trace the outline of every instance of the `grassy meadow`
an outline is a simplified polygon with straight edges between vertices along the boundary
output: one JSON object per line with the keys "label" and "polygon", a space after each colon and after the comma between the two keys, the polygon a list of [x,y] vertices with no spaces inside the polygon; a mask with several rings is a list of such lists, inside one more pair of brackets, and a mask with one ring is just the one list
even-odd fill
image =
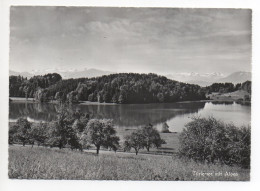
{"label": "grassy meadow", "polygon": [[234,181],[247,181],[250,179],[249,175],[250,170],[237,167],[233,167],[220,165],[210,165],[198,163],[190,160],[185,161],[180,159],[175,156],[155,155],[145,155],[143,154],[137,155],[130,153],[125,153],[103,152],[98,155],[87,151],[87,152],[72,151],[67,149],[61,149],[38,147],[34,147],[15,145],[9,145],[9,178],[14,179],[62,179],[107,180],[181,180],[188,181],[192,180],[205,181],[217,180]]}
{"label": "grassy meadow", "polygon": [[[251,94],[243,90],[238,90],[236,91],[227,93],[223,93],[215,92],[208,95],[208,96],[211,100],[218,101],[233,101],[244,100],[245,95],[246,96],[248,96]],[[251,101],[246,101],[249,102]]]}

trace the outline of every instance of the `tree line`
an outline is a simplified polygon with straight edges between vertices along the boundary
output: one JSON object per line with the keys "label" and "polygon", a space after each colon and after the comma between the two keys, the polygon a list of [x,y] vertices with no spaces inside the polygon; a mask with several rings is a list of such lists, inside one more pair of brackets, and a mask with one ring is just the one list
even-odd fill
{"label": "tree line", "polygon": [[9,126],[9,144],[21,144],[24,146],[29,143],[32,147],[36,144],[39,146],[57,147],[61,149],[64,148],[69,148],[83,151],[84,149],[88,149],[93,145],[96,149],[96,153],[99,154],[101,147],[111,150],[116,151],[119,149],[123,149],[125,151],[130,151],[132,147],[137,155],[140,149],[146,148],[149,153],[149,148],[155,147],[159,148],[161,145],[166,143],[160,136],[159,132],[150,124],[134,131],[129,135],[125,137],[125,141],[121,147],[120,140],[113,125],[112,120],[106,119],[91,119],[90,116],[79,111],[74,112],[65,107],[63,105],[57,115],[57,119],[48,123],[31,123],[25,118],[19,118],[15,124]]}
{"label": "tree line", "polygon": [[29,79],[25,78],[21,76],[9,76],[9,93],[10,97],[19,97],[32,98],[35,96],[35,92],[39,89],[43,89],[47,88],[52,85],[62,80],[62,78],[59,74],[55,73],[51,73],[53,74],[48,74],[41,76],[42,75],[36,76],[34,76]]}
{"label": "tree line", "polygon": [[239,90],[243,90],[251,94],[251,81],[244,81],[246,82],[235,84],[235,85],[232,83],[214,83],[211,85],[206,87],[206,92],[209,94],[213,92],[226,93],[233,92]]}
{"label": "tree line", "polygon": [[18,76],[9,76],[9,93],[10,97],[16,97],[33,98],[39,102],[46,102],[55,100],[61,103],[77,103],[81,101],[87,101],[105,103],[117,103],[121,104],[134,103],[159,103],[183,101],[190,101],[206,99],[206,94],[214,92],[226,93],[242,89],[250,93],[251,93],[251,82],[247,81],[241,84],[241,83],[235,85],[231,83],[215,83],[210,86],[203,88],[197,85],[184,83],[168,79],[165,77],[150,73],[151,74],[124,73],[105,75],[100,77],[88,78],[69,79],[63,80],[59,74],[55,73],[51,74],[47,74],[42,76],[35,76],[29,79]]}
{"label": "tree line", "polygon": [[127,103],[154,103],[171,102],[191,100],[199,100],[205,98],[205,93],[200,86],[183,83],[168,79],[163,76],[159,76],[155,74],[144,74],[126,73],[114,74],[93,78],[84,78],[63,80],[59,74],[53,73],[55,74],[49,74],[42,76],[35,76],[29,79],[18,76],[10,76],[9,81],[9,87],[10,97],[20,97],[33,98],[40,102],[44,102],[52,100],[56,100],[59,102],[63,102],[76,103],[80,101],[84,101],[112,103],[118,103],[122,104]]}

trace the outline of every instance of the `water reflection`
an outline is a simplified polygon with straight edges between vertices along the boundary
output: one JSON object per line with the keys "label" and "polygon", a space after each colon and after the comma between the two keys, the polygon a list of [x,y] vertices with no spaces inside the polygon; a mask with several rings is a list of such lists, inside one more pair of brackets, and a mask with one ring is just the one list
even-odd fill
{"label": "water reflection", "polygon": [[[110,105],[74,105],[70,106],[70,110],[79,110],[84,113],[89,113],[92,118],[103,118],[112,119],[117,127],[133,128],[138,126],[142,126],[150,123],[154,125],[160,130],[162,123],[167,122],[171,131],[181,131],[186,123],[190,121],[192,116],[196,115],[205,116],[211,115],[226,121],[234,121],[237,125],[250,124],[250,112],[251,107],[237,104],[235,103],[230,104],[222,103],[221,104],[200,102],[185,102],[181,103],[150,104]],[[55,120],[59,105],[46,103],[42,104],[36,103],[29,103],[9,102],[9,120],[14,121],[21,117],[27,117],[27,119],[34,122]]]}
{"label": "water reflection", "polygon": [[224,105],[222,104],[227,105],[231,105],[235,102],[231,101],[212,101],[211,103],[215,105]]}
{"label": "water reflection", "polygon": [[33,120],[34,121],[50,121],[56,119],[56,117],[57,111],[59,106],[54,104],[48,104],[30,103],[9,103],[9,120],[16,120],[20,117],[26,117]]}
{"label": "water reflection", "polygon": [[[207,117],[212,116],[227,123],[232,123],[237,126],[245,126],[250,125],[251,117],[251,107],[247,105],[244,105],[238,104],[234,102],[232,104],[218,103],[218,104],[210,102],[207,102],[202,110],[200,108],[198,112],[180,115],[169,120],[167,122],[170,128],[170,131],[174,131],[179,132],[184,128],[186,124],[192,120],[192,117],[196,116]],[[159,130],[162,126],[160,123],[157,127]]]}
{"label": "water reflection", "polygon": [[[136,126],[145,125],[149,123],[156,124],[164,122],[178,115],[180,115],[197,112],[205,106],[205,103],[201,102],[196,102],[192,104],[182,103],[160,104],[146,104],[118,105],[74,105],[70,106],[70,109],[74,110],[79,110],[84,113],[89,113],[91,117],[96,118],[102,118],[113,119],[115,124],[119,126]],[[56,119],[56,116],[59,105],[54,104],[24,103],[12,103],[12,101],[9,105],[9,120],[15,120],[21,117],[26,117],[34,120],[35,121],[50,121]]]}

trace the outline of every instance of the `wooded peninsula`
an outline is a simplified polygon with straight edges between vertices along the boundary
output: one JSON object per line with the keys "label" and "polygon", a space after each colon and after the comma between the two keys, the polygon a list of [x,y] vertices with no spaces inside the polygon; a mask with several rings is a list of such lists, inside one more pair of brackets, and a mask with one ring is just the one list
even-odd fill
{"label": "wooded peninsula", "polygon": [[[152,73],[147,74],[127,73],[122,73],[100,76],[102,77],[70,79],[62,79],[61,75],[56,73],[34,76],[29,79],[19,76],[9,76],[9,97],[34,98],[35,101],[40,102],[57,101],[61,103],[77,103],[81,101],[86,101],[104,103],[132,104],[145,103],[165,103],[183,101],[192,101],[210,99],[207,95],[213,92],[225,93],[232,92],[239,90],[243,90],[251,94],[251,81],[247,81],[243,83],[239,83],[235,85],[231,83],[215,83],[210,86],[205,87],[201,87],[198,85],[184,83],[169,79],[164,76],[160,76]],[[250,100],[250,97],[246,96],[244,100]]]}

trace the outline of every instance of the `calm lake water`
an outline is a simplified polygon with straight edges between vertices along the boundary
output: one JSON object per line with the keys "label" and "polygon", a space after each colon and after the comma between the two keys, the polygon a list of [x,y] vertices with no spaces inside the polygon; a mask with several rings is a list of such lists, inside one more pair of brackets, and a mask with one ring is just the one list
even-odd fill
{"label": "calm lake water", "polygon": [[[208,116],[213,116],[218,119],[220,119],[228,123],[232,122],[236,125],[241,126],[250,124],[251,116],[251,106],[237,104],[235,103],[194,102],[187,102],[183,103],[174,103],[152,104],[140,104],[118,105],[72,105],[70,109],[76,110],[80,110],[81,112],[88,113],[94,118],[100,118],[113,119],[114,123],[117,128],[128,128],[126,129],[134,128],[151,123],[160,130],[164,121],[170,126],[170,131],[179,132],[184,128],[185,124],[191,121],[192,116],[199,116],[203,117]],[[35,122],[55,120],[57,111],[59,107],[59,105],[48,103],[41,104],[37,103],[31,103],[9,102],[9,121],[15,121],[20,117],[27,117],[28,120]]]}

